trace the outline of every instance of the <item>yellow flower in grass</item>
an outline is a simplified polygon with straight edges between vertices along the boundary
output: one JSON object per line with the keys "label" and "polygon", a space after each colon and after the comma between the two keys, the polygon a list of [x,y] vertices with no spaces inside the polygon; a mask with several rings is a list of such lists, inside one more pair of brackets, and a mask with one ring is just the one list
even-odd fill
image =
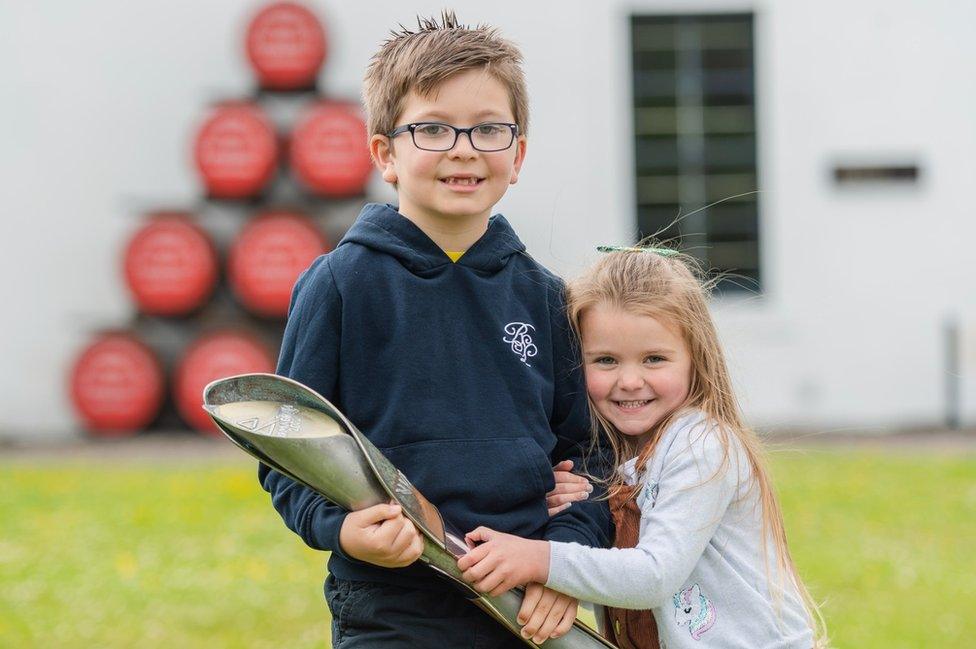
{"label": "yellow flower in grass", "polygon": [[123,552],[115,556],[115,566],[119,575],[124,578],[133,578],[138,571],[138,561],[132,553],[128,552]]}
{"label": "yellow flower in grass", "polygon": [[245,567],[246,574],[249,579],[253,581],[263,581],[267,579],[269,572],[269,566],[265,561],[258,559],[251,559],[246,562]]}

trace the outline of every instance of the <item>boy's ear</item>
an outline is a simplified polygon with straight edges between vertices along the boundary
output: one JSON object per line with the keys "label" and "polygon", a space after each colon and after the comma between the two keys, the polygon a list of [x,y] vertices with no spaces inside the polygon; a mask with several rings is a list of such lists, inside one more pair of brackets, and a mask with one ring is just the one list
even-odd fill
{"label": "boy's ear", "polygon": [[394,155],[391,141],[387,136],[379,134],[375,134],[370,138],[369,145],[370,153],[375,166],[379,170],[384,181],[395,184],[398,180],[394,162]]}
{"label": "boy's ear", "polygon": [[516,141],[516,155],[513,164],[510,180],[510,184],[515,185],[518,180],[518,176],[526,154],[527,142],[525,136],[519,136]]}

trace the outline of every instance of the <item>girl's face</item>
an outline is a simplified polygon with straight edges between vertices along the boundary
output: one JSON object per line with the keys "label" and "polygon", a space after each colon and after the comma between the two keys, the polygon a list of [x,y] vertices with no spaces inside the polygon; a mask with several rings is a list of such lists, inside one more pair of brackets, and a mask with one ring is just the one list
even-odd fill
{"label": "girl's face", "polygon": [[640,445],[646,442],[657,424],[683,404],[690,390],[692,365],[690,353],[677,327],[669,321],[646,315],[637,315],[605,305],[598,305],[585,311],[580,321],[586,383],[589,397],[599,413],[625,435],[638,437]]}

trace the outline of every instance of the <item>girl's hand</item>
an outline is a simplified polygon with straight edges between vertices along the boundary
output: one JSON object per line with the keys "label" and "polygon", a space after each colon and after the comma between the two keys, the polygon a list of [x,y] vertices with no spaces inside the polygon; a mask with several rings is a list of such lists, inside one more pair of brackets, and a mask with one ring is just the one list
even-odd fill
{"label": "girl's hand", "polygon": [[551,638],[558,638],[567,633],[575,621],[578,609],[578,601],[570,596],[559,593],[536,583],[531,583],[526,587],[525,596],[516,621],[523,625],[521,632],[523,638],[531,639],[535,644],[540,644]]}
{"label": "girl's hand", "polygon": [[494,596],[500,595],[514,587],[532,582],[544,583],[548,579],[549,557],[549,542],[523,539],[516,536],[495,531],[485,527],[480,527],[465,535],[465,541],[470,545],[480,543],[459,559],[458,566],[464,579],[480,592],[486,592]]}
{"label": "girl's hand", "polygon": [[572,460],[564,460],[553,467],[555,486],[553,490],[547,493],[546,500],[548,511],[550,517],[570,507],[573,502],[587,499],[593,488],[587,479],[572,473],[573,464]]}

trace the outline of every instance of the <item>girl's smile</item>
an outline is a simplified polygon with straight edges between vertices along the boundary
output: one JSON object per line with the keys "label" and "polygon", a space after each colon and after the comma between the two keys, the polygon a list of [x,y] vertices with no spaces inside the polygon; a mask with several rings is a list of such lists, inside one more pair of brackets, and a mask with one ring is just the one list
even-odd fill
{"label": "girl's smile", "polygon": [[662,419],[683,405],[688,395],[691,378],[691,357],[683,338],[673,323],[648,315],[639,315],[604,304],[599,304],[585,311],[580,319],[587,391],[595,409],[622,434],[640,438],[641,443]]}
{"label": "girl's smile", "polygon": [[613,403],[622,410],[629,412],[634,412],[651,403],[651,398],[646,400],[614,401]]}

